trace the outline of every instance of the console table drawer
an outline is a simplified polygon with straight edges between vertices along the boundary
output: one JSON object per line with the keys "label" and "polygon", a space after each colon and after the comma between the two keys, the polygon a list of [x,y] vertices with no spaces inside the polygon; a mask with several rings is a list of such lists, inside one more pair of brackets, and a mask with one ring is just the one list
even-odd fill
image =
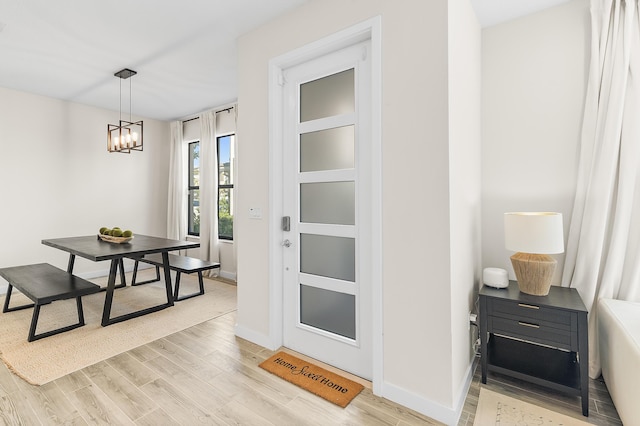
{"label": "console table drawer", "polygon": [[577,348],[577,344],[570,329],[564,329],[551,327],[542,323],[537,323],[529,321],[497,317],[488,317],[488,331],[492,333],[504,335],[558,348],[575,351]]}
{"label": "console table drawer", "polygon": [[565,328],[570,329],[572,325],[572,313],[570,312],[530,303],[518,302],[496,299],[488,299],[489,310],[492,316],[498,316],[506,318],[530,320],[536,323],[542,322],[555,324],[559,328]]}

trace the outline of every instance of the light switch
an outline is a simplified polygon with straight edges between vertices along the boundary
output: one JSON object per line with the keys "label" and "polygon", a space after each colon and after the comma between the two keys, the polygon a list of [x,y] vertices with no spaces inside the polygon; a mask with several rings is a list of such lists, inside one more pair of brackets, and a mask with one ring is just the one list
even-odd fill
{"label": "light switch", "polygon": [[262,213],[261,208],[257,207],[252,207],[254,208],[249,208],[249,218],[254,219],[262,219]]}

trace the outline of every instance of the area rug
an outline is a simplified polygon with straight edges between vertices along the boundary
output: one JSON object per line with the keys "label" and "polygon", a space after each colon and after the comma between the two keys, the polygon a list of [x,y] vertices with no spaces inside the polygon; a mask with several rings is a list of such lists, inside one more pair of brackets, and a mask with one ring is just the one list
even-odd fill
{"label": "area rug", "polygon": [[362,385],[323,368],[284,352],[279,352],[268,359],[262,362],[259,366],[273,374],[308,391],[329,401],[343,408],[347,406],[355,396],[359,394],[363,388]]}
{"label": "area rug", "polygon": [[481,387],[479,400],[474,422],[474,426],[485,426],[489,425],[504,426],[531,426],[535,425],[554,426],[577,426],[588,425],[588,423],[578,419],[571,417],[528,403],[494,392]]}
{"label": "area rug", "polygon": [[[205,294],[175,303],[173,307],[105,327],[100,326],[105,295],[105,291],[82,298],[86,326],[28,343],[27,338],[33,309],[28,309],[0,314],[0,356],[9,369],[29,383],[36,385],[41,385],[83,368],[163,337],[230,312],[236,309],[236,286],[209,279],[205,279]],[[153,284],[123,288],[115,290],[111,317],[167,302],[164,284]],[[37,332],[49,330],[77,322],[75,299],[52,302],[42,307]],[[197,289],[197,274],[190,275],[182,274],[180,290],[187,294]],[[30,302],[23,295],[14,291],[11,300],[11,307]],[[0,303],[4,303],[4,297],[0,297]]]}

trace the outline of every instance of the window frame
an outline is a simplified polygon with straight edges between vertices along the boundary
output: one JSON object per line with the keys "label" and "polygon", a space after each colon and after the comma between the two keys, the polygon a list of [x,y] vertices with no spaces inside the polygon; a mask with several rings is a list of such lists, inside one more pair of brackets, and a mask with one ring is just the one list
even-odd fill
{"label": "window frame", "polygon": [[[228,133],[216,137],[217,162],[218,178],[217,199],[218,223],[218,240],[232,241],[234,240],[233,233],[233,224],[232,205],[234,185],[233,178],[232,168],[230,163],[230,171],[229,176],[230,184],[220,184],[219,173],[221,164],[220,157],[220,141],[224,138],[231,137],[229,144],[230,157],[229,161],[232,162],[233,158],[230,153],[234,151],[235,138],[236,134],[234,133]],[[231,236],[223,235],[220,234],[220,192],[224,189],[229,190],[229,207],[232,219],[232,232]]]}
{"label": "window frame", "polygon": [[[220,235],[220,195],[222,190],[229,190],[229,208],[232,214],[232,208],[231,203],[233,199],[233,192],[234,188],[233,175],[230,163],[229,177],[230,183],[221,184],[219,177],[220,169],[222,164],[220,157],[220,145],[221,139],[231,137],[229,144],[230,156],[229,160],[231,163],[232,159],[231,152],[234,152],[235,137],[235,133],[229,133],[216,137],[216,146],[218,179],[216,205],[218,216],[218,240],[233,241],[233,218],[232,223],[231,235]],[[192,191],[200,191],[200,185],[192,185],[194,173],[192,154],[194,144],[198,147],[198,152],[200,152],[200,140],[187,142],[188,163],[187,172],[187,235],[191,237],[200,237],[199,228],[197,233],[194,230],[194,219],[193,210]]]}
{"label": "window frame", "polygon": [[192,185],[192,177],[194,172],[193,167],[193,163],[191,155],[192,149],[192,145],[197,144],[198,148],[198,154],[200,151],[200,140],[195,141],[187,142],[187,158],[188,156],[187,178],[187,236],[200,237],[199,226],[197,233],[192,230],[194,223],[192,199],[192,191],[196,190],[200,192],[200,185]]}

